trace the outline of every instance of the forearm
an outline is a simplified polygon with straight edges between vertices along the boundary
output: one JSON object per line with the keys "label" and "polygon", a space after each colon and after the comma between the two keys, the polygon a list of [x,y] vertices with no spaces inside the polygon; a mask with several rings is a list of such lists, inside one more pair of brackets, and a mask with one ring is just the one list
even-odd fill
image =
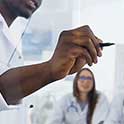
{"label": "forearm", "polygon": [[9,104],[14,104],[12,103],[17,102],[22,98],[28,95],[29,95],[42,87],[52,82],[53,81],[51,75],[49,62],[45,62],[45,63],[34,65],[28,66],[17,68],[12,69],[3,74],[0,78],[0,86],[1,92],[5,99],[8,103]]}

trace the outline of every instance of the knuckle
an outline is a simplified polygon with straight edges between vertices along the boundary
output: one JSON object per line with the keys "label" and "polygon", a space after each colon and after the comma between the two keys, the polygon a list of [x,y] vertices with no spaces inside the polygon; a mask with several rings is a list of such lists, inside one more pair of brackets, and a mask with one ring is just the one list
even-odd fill
{"label": "knuckle", "polygon": [[93,58],[97,59],[95,58],[97,58],[97,53],[95,49],[93,52],[93,56],[92,54]]}
{"label": "knuckle", "polygon": [[90,28],[89,25],[84,25],[83,28],[89,29]]}
{"label": "knuckle", "polygon": [[83,28],[83,32],[84,31],[88,34],[89,34],[91,30],[89,26],[87,25],[86,25],[81,28]]}
{"label": "knuckle", "polygon": [[84,31],[86,35],[87,34],[89,37],[92,32],[91,28],[87,25],[86,25],[84,26],[83,26],[82,30],[83,28],[83,33]]}
{"label": "knuckle", "polygon": [[61,37],[64,33],[64,32],[63,30],[60,34]]}
{"label": "knuckle", "polygon": [[67,34],[68,31],[65,30],[61,32],[60,35],[64,35]]}
{"label": "knuckle", "polygon": [[84,41],[84,44],[87,46],[89,46],[91,43],[92,42],[90,38],[88,37],[86,37]]}
{"label": "knuckle", "polygon": [[88,53],[86,49],[83,49],[83,53],[86,54]]}
{"label": "knuckle", "polygon": [[84,48],[83,53],[86,58],[89,58],[90,56],[87,50],[85,49]]}
{"label": "knuckle", "polygon": [[60,35],[61,36],[63,36],[65,38],[72,39],[73,37],[72,32],[70,31],[65,30],[61,32]]}
{"label": "knuckle", "polygon": [[76,57],[80,55],[82,51],[81,48],[77,47],[75,47],[69,50],[69,54],[74,57]]}

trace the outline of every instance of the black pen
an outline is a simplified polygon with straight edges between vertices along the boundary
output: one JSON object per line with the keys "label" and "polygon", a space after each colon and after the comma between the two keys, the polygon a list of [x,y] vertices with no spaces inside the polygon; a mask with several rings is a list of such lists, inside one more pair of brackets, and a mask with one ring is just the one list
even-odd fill
{"label": "black pen", "polygon": [[101,48],[106,47],[113,45],[115,45],[115,43],[99,43],[99,45]]}

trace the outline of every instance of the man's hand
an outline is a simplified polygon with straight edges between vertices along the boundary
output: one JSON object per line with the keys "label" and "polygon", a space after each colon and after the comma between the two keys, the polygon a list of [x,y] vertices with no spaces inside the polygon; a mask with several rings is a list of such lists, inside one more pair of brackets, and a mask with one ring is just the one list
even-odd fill
{"label": "man's hand", "polygon": [[67,31],[63,31],[60,35],[58,43],[54,52],[54,54],[50,61],[51,67],[51,76],[53,76],[53,80],[57,80],[62,78],[69,74],[72,74],[80,70],[85,64],[92,65],[92,63],[97,63],[97,56],[102,56],[101,50],[99,46],[99,43],[102,41],[96,37],[93,33],[89,26],[86,25],[86,26],[81,27],[76,29]]}
{"label": "man's hand", "polygon": [[59,40],[53,55],[51,59],[48,61],[43,63],[21,67],[13,68],[0,75],[0,91],[3,96],[8,104],[14,104],[24,97],[29,95],[34,92],[46,85],[53,82],[53,81],[58,80],[63,78],[67,75],[72,74],[80,70],[85,64],[92,65],[92,63],[97,63],[97,57],[102,55],[101,54],[101,50],[98,43],[102,41],[96,37],[88,26],[84,26],[77,29],[62,32],[59,38]]}

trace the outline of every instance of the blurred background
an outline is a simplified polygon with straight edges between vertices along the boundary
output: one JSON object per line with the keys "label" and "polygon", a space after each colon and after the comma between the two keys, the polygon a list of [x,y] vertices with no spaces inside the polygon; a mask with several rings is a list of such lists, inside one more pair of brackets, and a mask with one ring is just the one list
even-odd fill
{"label": "blurred background", "polygon": [[[60,1],[56,0],[43,0],[42,4],[38,11],[32,16],[24,34],[22,38],[22,52],[25,61],[25,65],[39,63],[49,60],[52,55],[57,43],[58,37],[61,31],[71,29],[85,25],[89,25],[95,34],[105,42],[113,42],[117,44],[121,44],[121,49],[123,49],[124,39],[123,35],[124,23],[124,0],[106,0],[102,1],[98,0],[64,0]],[[27,97],[23,101],[23,105],[26,109],[20,111],[20,117],[22,117],[22,121],[21,124],[46,124],[46,120],[48,120],[51,111],[56,101],[56,100],[60,99],[63,95],[69,92],[72,92],[72,88],[73,80],[74,75],[71,75],[62,80],[57,81],[41,89],[35,93]],[[123,89],[123,83],[121,79],[124,79],[124,75],[122,72],[120,78],[120,72],[117,76],[117,72],[121,71],[117,68],[124,68],[117,65],[121,65],[124,61],[122,55],[124,56],[123,51],[119,52],[120,48],[119,46],[117,47],[113,46],[111,47],[103,49],[103,57],[99,59],[99,63],[97,65],[93,65],[91,68],[95,76],[97,89],[105,93],[110,101],[111,101],[114,92],[119,89],[119,90]],[[12,28],[15,32],[15,36],[17,36],[18,32],[24,31],[25,26],[27,26],[28,21],[19,17],[14,23]],[[11,115],[7,119],[12,119]],[[6,124],[6,122],[1,123]],[[16,117],[13,119],[17,119]]]}

